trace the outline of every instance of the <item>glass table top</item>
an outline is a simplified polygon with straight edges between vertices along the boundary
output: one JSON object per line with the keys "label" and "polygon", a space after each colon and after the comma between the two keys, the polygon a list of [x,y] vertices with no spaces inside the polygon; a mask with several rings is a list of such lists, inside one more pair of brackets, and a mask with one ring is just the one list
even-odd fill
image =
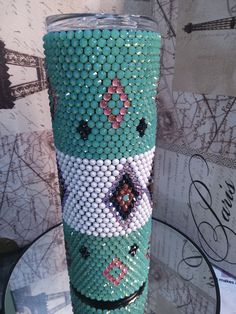
{"label": "glass table top", "polygon": [[[195,246],[192,242],[181,233],[164,223],[153,219],[152,229],[150,258],[151,264],[149,278],[149,294],[145,314],[175,314],[179,313],[200,314],[214,314],[220,312],[220,297],[218,283],[212,267],[200,249]],[[68,277],[62,225],[58,225],[44,234],[31,245],[16,264],[9,279],[7,290],[11,293],[17,314],[72,314],[69,289],[69,281]],[[5,314],[12,314],[12,310],[9,312],[9,302],[5,302]]]}

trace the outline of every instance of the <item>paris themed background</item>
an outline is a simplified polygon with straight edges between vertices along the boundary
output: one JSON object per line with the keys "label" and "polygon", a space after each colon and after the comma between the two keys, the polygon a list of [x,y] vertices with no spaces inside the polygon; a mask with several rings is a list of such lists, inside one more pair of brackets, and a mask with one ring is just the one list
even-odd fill
{"label": "paris themed background", "polygon": [[[174,73],[177,30],[178,0],[143,1],[139,0],[121,1],[75,1],[56,1],[52,3],[48,0],[35,3],[31,0],[12,0],[7,2],[0,1],[1,14],[0,45],[0,85],[0,233],[1,243],[11,243],[13,248],[23,247],[31,242],[43,232],[61,220],[61,209],[54,148],[52,134],[45,75],[42,37],[45,32],[45,17],[52,14],[75,12],[111,11],[118,13],[141,13],[150,15],[152,9],[162,37],[161,78],[159,83],[158,108],[158,128],[153,190],[154,216],[170,223],[188,235],[201,246],[212,262],[235,275],[236,271],[236,250],[230,244],[235,238],[236,215],[235,210],[235,178],[236,136],[235,123],[236,119],[235,98],[228,96],[213,96],[209,94],[194,94],[190,92],[172,92],[172,82]],[[213,230],[216,230],[218,236],[216,240]],[[207,0],[206,10],[211,1]]]}

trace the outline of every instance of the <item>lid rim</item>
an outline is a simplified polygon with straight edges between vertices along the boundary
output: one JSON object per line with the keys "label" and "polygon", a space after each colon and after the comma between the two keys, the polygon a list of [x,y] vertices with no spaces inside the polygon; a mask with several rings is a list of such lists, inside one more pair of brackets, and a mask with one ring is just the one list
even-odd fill
{"label": "lid rim", "polygon": [[[88,24],[85,22],[92,21],[89,25],[92,28],[96,28],[97,26],[101,26],[105,28],[109,26],[108,21],[113,20],[117,27],[125,28],[125,27],[129,26],[132,28],[138,28],[140,27],[144,29],[157,31],[158,23],[152,18],[147,16],[126,14],[101,13],[69,13],[67,14],[63,14],[51,15],[46,17],[46,21],[47,31],[50,32],[57,30],[61,27],[60,31],[61,30],[66,30],[70,29],[74,29],[76,24],[78,28],[88,28]],[[110,25],[111,27],[115,27],[111,24]],[[101,23],[104,21],[104,24]]]}

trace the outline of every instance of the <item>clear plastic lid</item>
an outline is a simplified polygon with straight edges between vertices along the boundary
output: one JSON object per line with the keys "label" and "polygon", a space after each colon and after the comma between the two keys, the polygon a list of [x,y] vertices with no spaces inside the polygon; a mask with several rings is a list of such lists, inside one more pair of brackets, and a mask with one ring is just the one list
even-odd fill
{"label": "clear plastic lid", "polygon": [[48,16],[46,19],[47,30],[48,32],[61,31],[73,30],[80,29],[110,29],[114,28],[138,29],[150,31],[158,31],[158,26],[155,20],[148,17],[137,15],[130,15],[108,14],[99,13],[95,14],[81,14],[77,13],[75,14],[64,14]]}

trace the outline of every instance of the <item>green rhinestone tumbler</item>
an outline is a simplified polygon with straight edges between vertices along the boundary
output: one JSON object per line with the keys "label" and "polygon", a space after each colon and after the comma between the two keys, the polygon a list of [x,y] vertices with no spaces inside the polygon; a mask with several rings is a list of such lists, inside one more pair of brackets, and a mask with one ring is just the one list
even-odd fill
{"label": "green rhinestone tumbler", "polygon": [[77,314],[108,313],[123,313],[144,314],[148,285],[149,253],[149,240],[151,229],[152,204],[148,188],[155,148],[155,139],[157,120],[155,97],[159,71],[160,36],[156,30],[156,23],[148,18],[137,16],[125,16],[101,14],[69,14],[49,17],[47,21],[48,32],[44,37],[44,43],[46,59],[46,66],[49,82],[49,95],[60,182],[63,191],[62,200],[63,220],[73,311]]}

